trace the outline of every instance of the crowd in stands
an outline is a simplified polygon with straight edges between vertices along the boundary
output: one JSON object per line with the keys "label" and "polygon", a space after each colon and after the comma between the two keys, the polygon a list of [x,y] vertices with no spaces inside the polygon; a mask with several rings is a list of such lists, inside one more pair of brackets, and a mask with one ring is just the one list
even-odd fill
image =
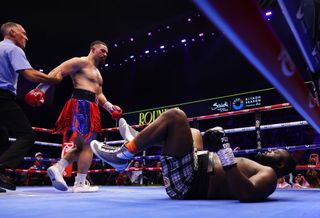
{"label": "crowd in stands", "polygon": [[[99,185],[163,185],[162,176],[160,168],[161,166],[160,161],[147,162],[145,163],[138,161],[132,161],[126,170],[121,172],[116,171],[112,172],[98,172],[92,173],[87,176],[88,181],[92,184]],[[46,185],[50,186],[51,184],[50,180],[45,172],[48,167],[55,163],[42,161],[44,157],[44,154],[38,151],[35,155],[36,160],[33,162],[25,162],[22,167],[31,171],[27,172],[15,173],[15,181],[16,185],[27,186],[39,186]],[[112,168],[108,165],[104,165],[101,161],[94,161],[91,166],[91,169],[98,169],[102,170]],[[66,182],[71,185],[73,184],[74,180],[74,176],[70,177],[66,177]],[[149,168],[156,168],[157,170],[148,171],[144,169],[144,165]],[[40,170],[37,172],[32,171],[33,170]]]}
{"label": "crowd in stands", "polygon": [[319,188],[320,186],[320,177],[319,170],[311,168],[318,165],[319,165],[319,155],[316,153],[311,153],[309,156],[308,167],[312,169],[310,169],[306,170],[303,175],[301,171],[294,171],[299,173],[292,175],[285,176],[283,177],[278,179],[278,182],[277,187],[280,188]]}

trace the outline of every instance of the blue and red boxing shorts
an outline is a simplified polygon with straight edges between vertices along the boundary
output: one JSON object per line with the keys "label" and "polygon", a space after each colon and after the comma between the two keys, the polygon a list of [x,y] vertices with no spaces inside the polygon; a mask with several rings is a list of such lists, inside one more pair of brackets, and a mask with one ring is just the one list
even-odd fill
{"label": "blue and red boxing shorts", "polygon": [[88,143],[96,137],[96,133],[101,132],[100,115],[99,107],[96,101],[96,97],[95,93],[85,90],[79,89],[75,89],[73,93],[71,98],[67,101],[56,122],[52,133],[56,134],[61,133],[65,135],[69,135],[67,141],[72,141],[80,135],[84,141]]}

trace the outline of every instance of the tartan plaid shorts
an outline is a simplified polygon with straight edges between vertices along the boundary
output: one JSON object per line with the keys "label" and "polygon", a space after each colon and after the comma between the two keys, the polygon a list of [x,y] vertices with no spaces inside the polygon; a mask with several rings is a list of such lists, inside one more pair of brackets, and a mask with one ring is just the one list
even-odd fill
{"label": "tartan plaid shorts", "polygon": [[177,158],[169,156],[161,156],[160,160],[161,162],[162,171],[165,189],[170,198],[175,199],[186,199],[188,193],[191,188],[198,166],[197,156],[195,151],[193,151],[180,158]]}

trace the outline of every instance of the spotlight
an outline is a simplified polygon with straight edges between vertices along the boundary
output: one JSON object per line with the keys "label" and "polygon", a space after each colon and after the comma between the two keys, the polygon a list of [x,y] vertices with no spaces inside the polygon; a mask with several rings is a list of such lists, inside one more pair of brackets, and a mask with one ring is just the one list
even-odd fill
{"label": "spotlight", "polygon": [[271,16],[273,14],[271,13],[273,12],[269,11],[264,14],[267,16]]}

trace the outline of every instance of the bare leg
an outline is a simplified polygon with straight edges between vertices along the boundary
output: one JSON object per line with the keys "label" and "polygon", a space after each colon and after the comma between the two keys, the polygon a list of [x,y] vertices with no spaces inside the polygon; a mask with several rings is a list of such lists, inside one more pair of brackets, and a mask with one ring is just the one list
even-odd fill
{"label": "bare leg", "polygon": [[193,151],[193,141],[190,127],[184,112],[178,109],[171,109],[161,115],[152,123],[143,130],[130,141],[122,146],[116,148],[94,140],[90,144],[92,150],[97,157],[119,170],[123,170],[129,165],[129,160],[133,157],[135,153],[142,151],[156,144],[162,143],[162,154],[173,157],[180,158]]}
{"label": "bare leg", "polygon": [[[69,164],[74,162],[77,161],[78,171],[78,173],[86,174],[90,167],[92,162],[93,154],[90,147],[88,143],[87,142],[84,146],[80,146],[83,148],[79,149],[77,148],[69,152],[65,155],[64,159],[68,161]],[[79,147],[78,144],[77,147]]]}
{"label": "bare leg", "polygon": [[[83,137],[84,136],[78,135],[75,139],[74,137],[74,142],[76,145],[76,149],[68,153],[64,158],[66,160],[70,163],[77,161],[78,171],[78,173],[85,174],[87,174],[87,172],[89,169],[91,165],[93,156],[93,153],[90,147],[90,144],[86,142],[85,141]],[[92,137],[94,138],[96,137],[96,133],[95,132],[91,133],[93,134]]]}
{"label": "bare leg", "polygon": [[87,143],[85,143],[82,150],[79,155],[78,160],[78,164],[77,162],[78,168],[78,173],[85,174],[87,174],[87,172],[89,169],[91,165],[93,156],[93,153],[91,149],[89,144]]}
{"label": "bare leg", "polygon": [[[64,157],[64,159],[68,161],[70,163],[74,163],[72,162],[77,161],[81,152],[81,150],[80,150],[77,148],[73,150],[68,152]],[[76,147],[78,147],[77,144]]]}
{"label": "bare leg", "polygon": [[203,141],[201,133],[198,129],[192,128],[191,127],[192,136],[194,145],[197,149],[198,151],[203,150]]}
{"label": "bare leg", "polygon": [[[92,151],[91,151],[89,143],[86,143],[84,139],[84,136],[80,135],[81,134],[72,133],[71,137],[70,135],[70,140],[74,142],[76,148],[66,154],[64,158],[66,160],[70,163],[77,161],[80,162],[84,161],[85,162],[89,162],[85,160],[88,159],[89,159],[91,164],[92,159],[93,155]],[[95,139],[96,138],[96,134],[94,131],[91,136]],[[76,134],[76,136],[72,135],[75,134]],[[79,164],[78,162],[78,166],[79,168]]]}
{"label": "bare leg", "polygon": [[189,124],[187,120],[184,112],[178,109],[171,109],[164,113],[160,116],[152,123],[139,133],[134,139],[134,140],[139,151],[145,150],[147,148],[156,144],[162,143],[163,145],[162,154],[175,157],[181,157],[192,151],[193,147],[193,141],[191,132]]}

